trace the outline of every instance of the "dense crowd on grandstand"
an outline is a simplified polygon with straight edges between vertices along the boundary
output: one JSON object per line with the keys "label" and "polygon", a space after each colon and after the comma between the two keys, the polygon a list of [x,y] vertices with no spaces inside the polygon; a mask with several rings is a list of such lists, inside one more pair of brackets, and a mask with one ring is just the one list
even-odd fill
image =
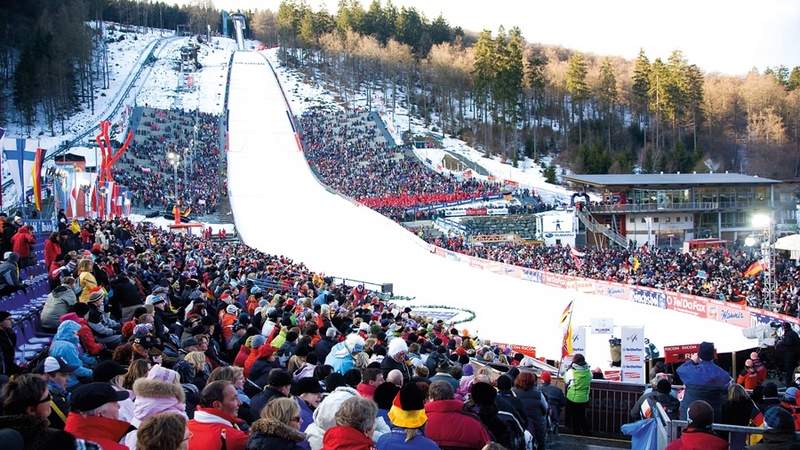
{"label": "dense crowd on grandstand", "polygon": [[429,169],[415,157],[404,153],[400,148],[390,148],[367,113],[361,110],[335,111],[319,108],[307,110],[300,119],[304,148],[309,164],[328,186],[392,218],[399,218],[406,209],[430,204],[451,202],[497,194],[501,192],[501,185],[472,179],[459,180],[454,176],[440,174]]}
{"label": "dense crowd on grandstand", "polygon": [[708,249],[686,253],[675,249],[642,247],[636,250],[605,248],[587,248],[575,253],[569,246],[535,246],[512,243],[486,244],[469,244],[460,236],[434,237],[430,235],[422,235],[435,245],[468,255],[519,266],[575,276],[669,290],[704,297],[750,305],[797,317],[800,300],[800,269],[790,260],[779,256],[776,266],[776,285],[773,298],[769,300],[764,278],[760,275],[748,276],[747,271],[756,259],[744,250]]}
{"label": "dense crowd on grandstand", "polygon": [[[581,435],[589,432],[585,414],[590,401],[590,380],[598,376],[581,355],[575,355],[566,373],[566,390],[551,384],[551,373],[535,368],[534,360],[441,321],[420,316],[360,286],[350,289],[285,257],[264,254],[242,244],[171,233],[150,226],[117,219],[110,221],[60,221],[59,230],[46,238],[43,254],[51,290],[38,316],[42,330],[55,332],[41,357],[26,362],[17,356],[17,311],[0,311],[0,373],[3,383],[0,434],[6,449],[253,449],[485,449],[545,449],[549,430],[556,430],[563,409],[568,429]],[[751,415],[774,427],[794,425],[797,390],[791,387],[779,399],[775,385],[765,380],[766,370],[757,353],[751,356],[737,382],[755,389],[751,397],[733,388],[727,373],[713,364],[714,349],[704,342],[696,360],[686,362],[676,372],[686,386],[683,402],[673,399],[663,365],[653,368],[653,390],[645,393],[639,403],[661,401],[673,417],[689,416],[696,427],[715,420],[738,424],[739,415],[731,412],[743,398],[754,408]],[[20,218],[10,221],[0,215],[0,250],[6,251],[0,271],[4,294],[29,288],[16,276],[20,261],[35,257],[36,240]],[[787,325],[779,355],[795,354],[800,340]],[[708,398],[709,387],[735,393]],[[786,439],[786,429],[781,433],[766,439]]]}
{"label": "dense crowd on grandstand", "polygon": [[[125,170],[116,170],[115,180],[129,189],[132,195],[132,207],[149,209],[171,209],[174,204],[173,169],[167,157],[167,152],[175,152],[181,156],[178,172],[178,191],[183,209],[191,208],[193,212],[200,214],[213,213],[217,208],[221,195],[225,190],[225,177],[221,175],[220,167],[222,155],[219,146],[219,117],[206,113],[175,110],[156,110],[145,108],[135,139],[118,165]],[[184,182],[184,169],[188,173]],[[195,122],[198,126],[195,139]]]}

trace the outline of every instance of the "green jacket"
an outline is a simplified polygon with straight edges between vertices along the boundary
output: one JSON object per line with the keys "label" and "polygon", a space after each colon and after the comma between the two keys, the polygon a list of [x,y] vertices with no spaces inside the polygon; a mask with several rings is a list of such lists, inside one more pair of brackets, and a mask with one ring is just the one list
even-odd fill
{"label": "green jacket", "polygon": [[584,365],[579,365],[573,364],[567,375],[572,380],[569,384],[566,396],[569,401],[576,403],[584,403],[589,401],[589,395],[592,376],[591,372],[588,366]]}

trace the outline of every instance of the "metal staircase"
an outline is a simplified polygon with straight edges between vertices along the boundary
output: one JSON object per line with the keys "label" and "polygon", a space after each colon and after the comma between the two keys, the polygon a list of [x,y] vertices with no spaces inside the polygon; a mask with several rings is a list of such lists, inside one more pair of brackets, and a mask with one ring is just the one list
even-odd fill
{"label": "metal staircase", "polygon": [[609,226],[598,222],[588,211],[576,209],[576,214],[581,223],[585,226],[586,230],[596,234],[602,234],[608,238],[609,242],[617,245],[623,248],[627,248],[628,242],[626,238],[618,233]]}

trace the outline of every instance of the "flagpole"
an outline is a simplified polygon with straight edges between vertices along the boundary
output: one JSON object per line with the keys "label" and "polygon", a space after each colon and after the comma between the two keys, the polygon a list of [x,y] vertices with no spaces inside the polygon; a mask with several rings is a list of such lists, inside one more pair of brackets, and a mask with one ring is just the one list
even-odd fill
{"label": "flagpole", "polygon": [[[571,304],[567,328],[567,330],[564,334],[566,335],[571,329],[571,324],[575,303],[574,305],[574,299],[570,302]],[[559,376],[563,376],[566,371],[563,371],[564,363],[565,358],[570,355],[562,355],[559,368]],[[568,337],[571,339],[571,336]],[[563,348],[563,343],[562,346]]]}

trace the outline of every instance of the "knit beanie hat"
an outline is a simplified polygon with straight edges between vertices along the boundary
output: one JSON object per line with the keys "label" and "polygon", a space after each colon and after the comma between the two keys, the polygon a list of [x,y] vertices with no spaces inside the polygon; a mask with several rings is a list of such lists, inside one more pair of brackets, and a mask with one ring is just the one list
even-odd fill
{"label": "knit beanie hat", "polygon": [[405,341],[401,338],[393,338],[389,343],[387,353],[388,356],[393,358],[400,353],[408,353],[408,347]]}
{"label": "knit beanie hat", "polygon": [[702,342],[699,347],[698,354],[699,358],[704,361],[712,361],[714,358],[715,349],[714,348],[714,344],[709,342]]}
{"label": "knit beanie hat", "polygon": [[786,432],[792,432],[795,430],[793,416],[786,410],[779,406],[773,406],[764,412],[764,418],[765,422],[770,429]]}
{"label": "knit beanie hat", "polygon": [[470,389],[470,395],[475,404],[482,405],[493,404],[495,400],[497,392],[493,386],[484,382],[476,382],[478,383],[473,383]]}
{"label": "knit beanie hat", "polygon": [[421,428],[427,421],[427,416],[425,412],[424,405],[425,395],[416,383],[410,383],[403,386],[396,396],[388,413],[388,417],[394,425],[399,427],[413,429]]}
{"label": "knit beanie hat", "polygon": [[393,400],[399,391],[401,389],[394,384],[389,382],[385,382],[379,385],[378,385],[373,395],[373,399],[377,404],[380,409],[387,410],[391,408]]}

